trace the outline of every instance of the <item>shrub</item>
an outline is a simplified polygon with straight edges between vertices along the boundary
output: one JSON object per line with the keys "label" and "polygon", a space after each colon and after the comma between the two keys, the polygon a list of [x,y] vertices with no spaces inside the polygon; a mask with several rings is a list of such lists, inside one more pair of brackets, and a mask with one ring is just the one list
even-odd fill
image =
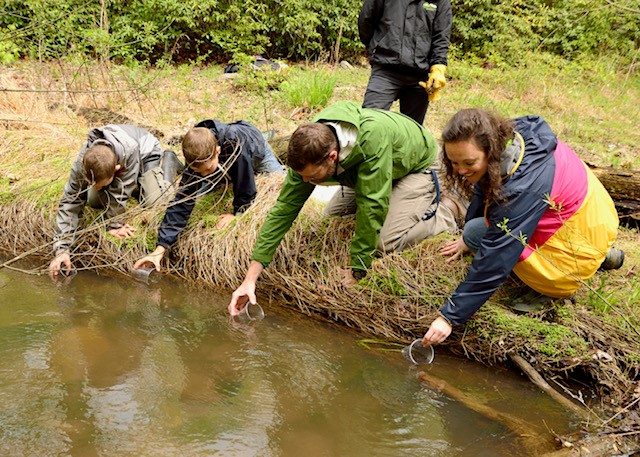
{"label": "shrub", "polygon": [[311,71],[301,70],[298,74],[280,85],[280,89],[286,101],[293,107],[304,107],[313,110],[324,107],[328,102],[333,94],[336,82],[336,76],[322,71]]}

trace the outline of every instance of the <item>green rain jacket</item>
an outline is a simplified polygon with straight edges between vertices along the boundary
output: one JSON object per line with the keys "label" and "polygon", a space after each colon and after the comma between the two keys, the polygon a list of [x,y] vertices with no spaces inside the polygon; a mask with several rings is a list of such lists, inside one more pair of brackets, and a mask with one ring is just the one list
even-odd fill
{"label": "green rain jacket", "polygon": [[[355,270],[364,270],[370,266],[378,241],[379,233],[387,215],[392,186],[395,181],[409,174],[422,172],[434,162],[438,149],[436,142],[429,132],[410,118],[398,113],[376,109],[367,109],[354,102],[342,101],[329,106],[314,118],[313,122],[346,122],[356,127],[358,131],[356,143],[349,155],[339,161],[338,172],[323,185],[344,185],[354,188],[357,206],[355,232],[350,248],[351,268]],[[289,169],[276,203],[267,216],[254,247],[252,259],[266,266],[272,261],[276,249],[314,189],[314,184],[305,182],[296,171]]]}

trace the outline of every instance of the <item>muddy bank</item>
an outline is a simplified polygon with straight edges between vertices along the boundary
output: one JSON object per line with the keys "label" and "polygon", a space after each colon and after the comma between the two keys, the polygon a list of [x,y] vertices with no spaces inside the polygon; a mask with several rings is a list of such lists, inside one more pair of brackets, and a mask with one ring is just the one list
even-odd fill
{"label": "muddy bank", "polygon": [[[573,301],[564,301],[544,311],[529,315],[516,315],[506,305],[522,288],[516,281],[510,281],[463,327],[459,327],[439,350],[480,361],[488,365],[507,364],[516,356],[523,360],[553,388],[571,400],[580,410],[592,410],[584,429],[592,436],[611,439],[625,450],[635,445],[640,430],[639,399],[640,342],[636,260],[630,256],[624,267],[616,272],[599,272],[590,284],[583,286]],[[267,309],[270,301],[287,303],[308,315],[355,329],[369,336],[388,341],[407,342],[423,334],[444,300],[464,276],[469,259],[446,264],[438,252],[446,236],[437,237],[401,254],[389,255],[376,260],[369,275],[356,287],[341,286],[335,267],[349,262],[348,243],[353,230],[353,220],[340,218],[322,219],[318,202],[309,202],[280,247],[274,261],[263,274],[258,284],[258,295]],[[278,182],[264,180],[259,183],[262,193],[252,208],[224,231],[213,230],[219,212],[210,205],[226,203],[212,199],[199,202],[190,225],[168,257],[163,272],[190,282],[195,286],[222,288],[230,292],[242,281],[259,228],[278,191]],[[125,219],[139,227],[135,239],[120,242],[106,236],[98,214],[87,211],[75,245],[72,260],[77,268],[112,274],[126,273],[134,261],[153,248],[158,225],[164,212],[163,208],[145,211],[133,204]],[[0,205],[0,223],[5,232],[0,247],[6,255],[41,259],[40,274],[50,261],[55,204],[37,207],[33,202],[22,200]],[[618,246],[637,243],[638,232],[622,231]],[[577,437],[564,437],[564,441],[576,441]]]}

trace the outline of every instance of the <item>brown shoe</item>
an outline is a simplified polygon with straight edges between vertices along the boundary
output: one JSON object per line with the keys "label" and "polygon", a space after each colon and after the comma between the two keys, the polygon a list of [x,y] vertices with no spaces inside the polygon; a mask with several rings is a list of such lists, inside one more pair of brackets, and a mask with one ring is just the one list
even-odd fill
{"label": "brown shoe", "polygon": [[457,225],[461,229],[464,227],[466,212],[467,209],[462,202],[453,195],[448,194],[442,198],[440,203],[450,209],[453,215]]}

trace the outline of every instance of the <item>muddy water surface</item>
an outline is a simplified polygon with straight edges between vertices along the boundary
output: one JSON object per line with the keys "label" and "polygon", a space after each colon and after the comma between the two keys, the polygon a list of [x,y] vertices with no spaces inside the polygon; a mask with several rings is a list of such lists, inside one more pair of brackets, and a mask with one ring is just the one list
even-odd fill
{"label": "muddy water surface", "polygon": [[[166,280],[151,288],[125,279],[80,273],[66,286],[56,286],[47,278],[0,270],[0,456],[181,456],[502,456],[523,455],[521,444],[507,428],[426,387],[416,379],[416,370],[397,353],[366,349],[357,343],[363,336],[287,311],[284,306],[264,304],[266,319],[252,326],[230,322],[226,310],[229,295],[196,291]],[[549,438],[548,429],[561,435],[575,427],[576,421],[519,375],[436,354],[435,362],[426,369],[482,403],[526,421]]]}

